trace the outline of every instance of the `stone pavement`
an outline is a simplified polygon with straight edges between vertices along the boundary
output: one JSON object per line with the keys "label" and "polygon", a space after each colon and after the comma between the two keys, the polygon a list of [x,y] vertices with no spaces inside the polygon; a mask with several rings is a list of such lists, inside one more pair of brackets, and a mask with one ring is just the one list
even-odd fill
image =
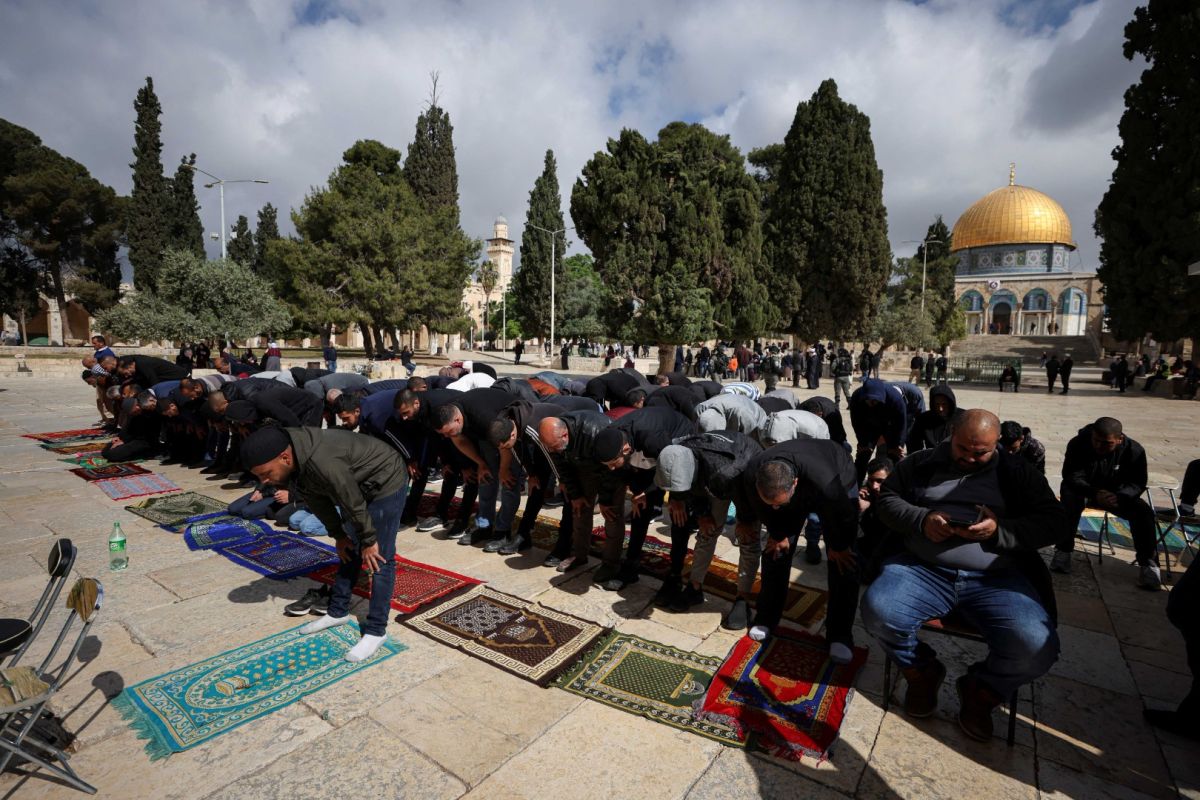
{"label": "stone pavement", "polygon": [[[953,683],[947,681],[940,712],[925,721],[882,710],[882,657],[873,645],[831,759],[822,765],[786,763],[735,749],[553,689],[541,689],[394,623],[388,633],[410,648],[394,658],[194,749],[151,764],[134,734],[108,704],[123,687],[296,625],[281,609],[311,585],[306,579],[272,582],[209,552],[189,552],[180,541],[110,501],[21,433],[84,427],[95,419],[93,400],[77,380],[31,379],[4,382],[0,406],[0,616],[25,616],[45,584],[45,556],[54,538],[67,535],[79,546],[78,575],[98,577],[105,585],[105,607],[56,706],[80,741],[72,764],[108,798],[319,798],[337,794],[407,798],[753,798],[895,797],[1086,798],[1200,797],[1200,747],[1144,725],[1142,706],[1170,707],[1182,697],[1189,682],[1181,637],[1164,619],[1166,594],[1136,590],[1128,550],[1098,563],[1077,552],[1075,574],[1057,580],[1062,657],[1048,676],[1021,693],[1016,747],[972,742],[958,731]],[[647,579],[615,595],[590,586],[588,574],[567,579],[540,566],[541,552],[505,559],[406,530],[397,542],[400,554],[486,580],[497,589],[678,647],[723,657],[736,639],[718,626],[727,602],[712,597],[696,612],[677,616],[650,605],[658,581]],[[969,388],[960,392],[960,406],[983,406],[1025,423],[1046,444],[1055,485],[1065,443],[1081,425],[1102,414],[1116,415],[1147,449],[1158,480],[1177,482],[1196,449],[1200,404],[1114,393],[1080,382],[1068,397],[1027,390],[1015,395]],[[0,797],[72,797],[78,794],[41,775],[0,776]],[[237,493],[187,469],[151,466],[186,488],[232,500]],[[106,542],[113,520],[120,520],[129,538],[130,567],[123,573],[108,572]],[[982,651],[969,643],[933,638],[954,678]],[[823,586],[825,568],[801,566],[798,580]],[[872,645],[860,627],[858,644]]]}

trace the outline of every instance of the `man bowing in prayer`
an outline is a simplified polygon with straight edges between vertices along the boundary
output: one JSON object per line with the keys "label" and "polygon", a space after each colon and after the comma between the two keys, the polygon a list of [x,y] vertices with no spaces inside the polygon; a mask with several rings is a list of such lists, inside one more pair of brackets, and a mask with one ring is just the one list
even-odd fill
{"label": "man bowing in prayer", "polygon": [[379,439],[339,429],[281,428],[271,426],[255,432],[244,441],[241,452],[244,465],[262,482],[282,486],[293,486],[336,541],[340,563],[326,616],[302,627],[301,634],[309,634],[349,622],[352,591],[362,570],[366,569],[372,580],[370,604],[362,638],[344,657],[353,663],[370,658],[384,642],[395,578],[395,541],[407,497],[408,473],[401,454]]}

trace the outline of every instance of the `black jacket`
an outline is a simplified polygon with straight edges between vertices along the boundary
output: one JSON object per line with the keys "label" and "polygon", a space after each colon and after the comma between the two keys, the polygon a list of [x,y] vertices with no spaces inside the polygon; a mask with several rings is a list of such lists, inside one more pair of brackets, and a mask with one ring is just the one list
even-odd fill
{"label": "black jacket", "polygon": [[302,388],[309,380],[313,380],[331,374],[331,370],[316,368],[294,367],[289,370],[297,387]]}
{"label": "black jacket", "polygon": [[831,441],[843,444],[848,440],[841,415],[836,403],[827,397],[819,396],[814,396],[800,404],[799,409],[815,414],[823,419],[828,427]]}
{"label": "black jacket", "polygon": [[1092,500],[1098,490],[1106,490],[1125,497],[1136,498],[1144,492],[1148,483],[1147,462],[1144,448],[1134,440],[1128,437],[1109,455],[1097,456],[1091,446],[1091,424],[1083,427],[1068,444],[1062,470],[1062,490]]}
{"label": "black jacket", "polygon": [[[1004,554],[1016,561],[1017,567],[1031,583],[1051,617],[1056,619],[1056,606],[1049,571],[1037,550],[1058,541],[1069,524],[1066,512],[1055,496],[1045,478],[1022,458],[997,451],[997,477],[1006,508],[995,536],[981,545],[985,551]],[[885,483],[876,506],[878,514],[893,534],[879,547],[875,557],[878,561],[903,550],[905,535],[920,534],[928,509],[914,504],[916,487],[927,486],[937,468],[950,462],[950,444],[944,443],[935,448],[910,455],[898,464]]]}
{"label": "black jacket", "polygon": [[675,439],[691,435],[697,432],[695,424],[677,411],[667,408],[642,408],[626,414],[617,421],[613,423],[613,427],[623,432],[632,449],[650,459],[656,459],[661,450]]}
{"label": "black jacket", "polygon": [[589,380],[583,393],[585,397],[592,399],[601,404],[608,403],[610,408],[625,405],[627,392],[635,388],[648,388],[649,384],[644,378],[640,380],[628,371],[624,370],[610,370],[610,371]]}
{"label": "black jacket", "polygon": [[679,385],[671,385],[664,387],[660,387],[646,397],[645,408],[661,407],[670,409],[679,413],[692,421],[696,421],[696,405],[697,401],[689,386]]}
{"label": "black jacket", "polygon": [[[857,534],[858,512],[858,486],[854,465],[844,447],[831,440],[808,439],[784,442],[767,449],[751,459],[742,475],[736,500],[738,523],[763,522],[771,539],[778,541],[798,533],[808,514],[815,511],[820,517],[828,549],[844,550],[853,543]],[[778,509],[773,509],[761,500],[756,487],[756,476],[760,466],[775,460],[787,462],[792,466],[798,481],[790,503]]]}
{"label": "black jacket", "polygon": [[616,482],[614,477],[601,475],[610,471],[599,465],[594,456],[595,437],[612,422],[604,413],[589,410],[568,412],[560,415],[568,430],[568,444],[563,451],[552,456],[552,462],[567,492],[568,498],[577,498],[585,496],[585,484],[603,478],[604,488],[615,488]]}
{"label": "black jacket", "polygon": [[751,437],[738,431],[722,431],[697,434],[676,440],[674,444],[686,447],[695,455],[697,465],[691,488],[686,492],[672,492],[672,499],[694,500],[713,498],[724,500],[733,500],[737,493],[742,473],[746,464],[763,451],[762,446]]}
{"label": "black jacket", "polygon": [[260,418],[272,418],[285,427],[319,426],[324,407],[323,400],[308,392],[275,381],[263,382],[273,384],[260,391],[255,392],[247,399],[256,409]]}
{"label": "black jacket", "polygon": [[148,389],[155,385],[166,381],[179,380],[189,376],[191,371],[161,358],[147,355],[135,354],[130,357],[136,367],[132,379],[134,383],[144,389]]}
{"label": "black jacket", "polygon": [[[930,409],[918,415],[911,429],[907,442],[907,448],[909,453],[932,448],[949,438],[951,426],[959,413],[954,392],[948,385],[941,384],[930,388],[929,401]],[[940,396],[949,400],[950,410],[947,417],[942,417],[932,409],[934,398]]]}

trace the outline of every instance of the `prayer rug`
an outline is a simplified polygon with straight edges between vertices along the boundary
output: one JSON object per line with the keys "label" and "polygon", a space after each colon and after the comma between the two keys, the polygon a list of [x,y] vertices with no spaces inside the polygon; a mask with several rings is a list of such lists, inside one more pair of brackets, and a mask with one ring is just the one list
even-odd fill
{"label": "prayer rug", "polygon": [[112,500],[120,500],[149,495],[178,491],[180,487],[170,480],[160,475],[152,473],[141,475],[135,475],[95,481],[93,485],[99,488]]}
{"label": "prayer rug", "polygon": [[250,542],[265,534],[271,533],[272,529],[260,520],[249,520],[231,515],[226,512],[217,512],[213,514],[200,516],[189,520],[183,534],[184,541],[189,550],[216,549]]}
{"label": "prayer rug", "polygon": [[[1087,542],[1098,543],[1104,518],[1104,513],[1086,509],[1080,519],[1078,530],[1080,534]],[[1126,520],[1109,514],[1109,537],[1114,545],[1133,550],[1134,546],[1132,533]],[[1187,545],[1176,529],[1169,532],[1165,540],[1168,551],[1174,553],[1181,553]],[[1188,526],[1194,533],[1198,530],[1196,526]],[[1165,528],[1167,523],[1160,521],[1160,525]]]}
{"label": "prayer rug", "polygon": [[502,593],[481,585],[403,621],[409,627],[541,686],[545,686],[571,664],[607,630],[600,625]]}
{"label": "prayer rug", "polygon": [[697,707],[700,718],[728,725],[743,735],[754,734],[756,743],[774,756],[796,761],[806,754],[823,761],[840,730],[852,692],[852,684],[867,657],[866,648],[854,648],[852,662],[840,666],[829,659],[826,641],[798,631],[774,635],[762,644],[745,636],[737,642],[714,677],[704,698]]}
{"label": "prayer rug", "polygon": [[[418,504],[417,517],[422,519],[434,515],[440,498],[440,492],[425,492],[422,496]],[[451,518],[457,518],[458,511],[462,502],[460,497],[456,496],[451,499],[449,507]],[[478,508],[476,504],[472,511]]]}
{"label": "prayer rug", "polygon": [[150,498],[124,508],[130,512],[169,529],[187,521],[193,517],[227,509],[228,502],[194,492],[189,491],[164,497]]}
{"label": "prayer rug", "polygon": [[349,623],[302,637],[297,627],[126,688],[111,703],[141,739],[147,740],[145,751],[152,761],[186,750],[286,706],[333,683],[404,651],[407,646],[387,639],[371,658],[353,664],[343,657],[360,639],[357,625]]}
{"label": "prayer rug", "polygon": [[741,736],[729,726],[696,718],[693,706],[704,697],[713,676],[721,665],[722,659],[700,655],[634,636],[614,631],[558,679],[557,685],[565,690],[626,711],[736,747],[744,746]]}
{"label": "prayer rug", "polygon": [[100,439],[112,438],[112,433],[101,428],[88,428],[55,432],[23,434],[22,437],[36,440],[43,443],[56,444],[75,443]]}
{"label": "prayer rug", "polygon": [[115,463],[102,466],[88,467],[77,467],[68,471],[90,482],[137,475],[145,475],[152,474],[151,471],[135,464],[127,463]]}
{"label": "prayer rug", "polygon": [[[407,615],[432,602],[469,586],[479,585],[482,581],[419,562],[409,560],[397,555],[395,580],[390,605],[394,609]],[[322,568],[307,576],[314,580],[332,586],[339,566],[334,564]],[[354,593],[364,597],[370,597],[371,591],[370,578],[365,572],[360,572]]]}
{"label": "prayer rug", "polygon": [[111,464],[130,464],[141,463],[144,459],[133,459],[128,461],[112,462],[96,453],[83,453],[78,455],[59,459],[60,462],[71,464],[77,467],[81,467],[91,469],[107,466]]}
{"label": "prayer rug", "polygon": [[333,547],[300,536],[278,532],[269,532],[249,542],[221,547],[216,551],[238,564],[272,579],[281,580],[310,573],[322,567],[339,563],[339,559]]}
{"label": "prayer rug", "polygon": [[97,440],[73,444],[56,445],[48,444],[42,444],[41,447],[55,453],[63,455],[70,455],[90,453],[99,454],[104,448],[107,442]]}

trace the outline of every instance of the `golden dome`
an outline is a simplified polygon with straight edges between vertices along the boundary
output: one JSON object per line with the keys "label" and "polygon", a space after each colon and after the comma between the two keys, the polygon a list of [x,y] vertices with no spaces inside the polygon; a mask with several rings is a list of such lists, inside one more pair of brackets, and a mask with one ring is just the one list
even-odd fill
{"label": "golden dome", "polygon": [[1061,206],[1047,195],[1032,188],[1011,184],[989,193],[971,206],[960,216],[953,228],[951,249],[955,251],[975,247],[1011,244],[1059,244],[1075,250],[1070,220]]}

